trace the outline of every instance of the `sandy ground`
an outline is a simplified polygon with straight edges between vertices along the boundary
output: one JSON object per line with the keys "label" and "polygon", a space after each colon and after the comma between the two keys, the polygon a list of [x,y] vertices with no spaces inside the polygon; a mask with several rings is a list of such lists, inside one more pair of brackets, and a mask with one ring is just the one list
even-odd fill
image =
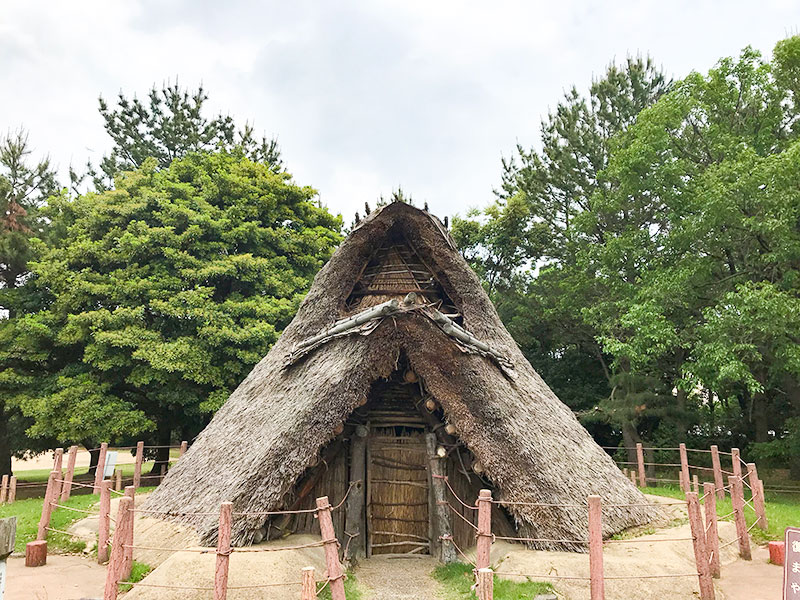
{"label": "sandy ground", "polygon": [[[37,470],[52,469],[54,461],[54,456],[53,452],[47,452],[35,457],[21,460],[12,458],[12,471]],[[76,455],[76,468],[88,467],[90,463],[90,453],[85,450],[79,450]],[[131,454],[129,450],[118,450],[117,464],[130,464],[135,463],[135,456]],[[69,450],[65,448],[65,452],[63,465],[66,469],[66,451]],[[113,447],[108,450],[115,450]]]}
{"label": "sandy ground", "polygon": [[35,568],[25,568],[24,557],[11,556],[8,560],[8,577],[5,595],[5,600],[78,600],[84,598],[102,598],[107,568],[81,556],[48,555],[48,557],[46,566]]}
{"label": "sandy ground", "polygon": [[441,597],[438,593],[439,584],[431,577],[431,573],[438,563],[433,557],[413,558],[400,558],[394,559],[374,557],[361,563],[355,571],[355,577],[367,600],[436,600]]}
{"label": "sandy ground", "polygon": [[753,560],[749,562],[740,560],[726,569],[722,569],[718,587],[723,593],[725,600],[776,600],[781,597],[782,591],[783,568],[769,563],[769,555],[767,547],[753,546],[752,551]]}

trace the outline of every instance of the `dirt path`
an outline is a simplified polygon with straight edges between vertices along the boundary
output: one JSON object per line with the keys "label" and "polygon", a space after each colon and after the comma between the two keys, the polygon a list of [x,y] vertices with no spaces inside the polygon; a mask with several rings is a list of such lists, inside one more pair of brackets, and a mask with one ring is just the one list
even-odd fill
{"label": "dirt path", "polygon": [[423,558],[393,559],[373,557],[362,562],[356,570],[355,575],[359,585],[365,592],[366,600],[438,600],[441,596],[437,593],[440,585],[431,577],[431,573],[438,564],[434,558],[428,557]]}
{"label": "dirt path", "polygon": [[753,545],[752,552],[752,561],[737,560],[734,564],[722,568],[718,587],[723,592],[725,600],[768,600],[780,598],[783,573],[782,568],[768,563],[769,556],[767,548]]}
{"label": "dirt path", "polygon": [[24,566],[24,557],[9,557],[8,562],[8,576],[4,600],[76,600],[84,598],[102,598],[107,570],[95,561],[77,556],[52,555],[47,556],[47,563],[44,567],[28,568]]}

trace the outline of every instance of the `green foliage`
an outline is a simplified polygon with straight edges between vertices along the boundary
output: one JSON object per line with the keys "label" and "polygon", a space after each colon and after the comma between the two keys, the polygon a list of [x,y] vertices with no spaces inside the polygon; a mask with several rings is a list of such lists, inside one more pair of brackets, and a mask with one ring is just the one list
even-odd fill
{"label": "green foliage", "polygon": [[[142,580],[155,568],[147,564],[139,562],[134,560],[132,562],[130,576],[126,579],[134,584]],[[119,584],[119,590],[123,592],[129,591],[134,586],[127,584]]]}
{"label": "green foliage", "polygon": [[[17,516],[17,530],[15,544],[15,552],[24,552],[27,543],[36,539],[37,532],[43,504],[43,498],[18,500],[14,503],[0,505],[0,518]],[[48,532],[48,547],[50,551],[79,552],[85,548],[86,543],[61,533]],[[85,516],[81,513],[56,508],[51,515],[51,527],[64,531],[72,524]],[[88,495],[73,495],[64,505],[83,510],[89,510],[98,500],[98,496]]]}
{"label": "green foliage", "polygon": [[293,184],[287,174],[278,173],[236,151],[190,155],[159,171],[154,159],[147,159],[141,169],[117,177],[117,189],[71,199],[53,199],[45,214],[53,221],[53,240],[38,242],[39,259],[31,264],[33,293],[41,295],[43,308],[21,320],[9,349],[27,360],[16,376],[40,375],[15,400],[34,421],[30,436],[54,435],[61,441],[123,440],[157,430],[161,439],[180,423],[184,437],[197,432],[268,349],[291,319],[313,277],[340,240],[341,221],[313,202],[314,190]]}
{"label": "green foliage", "polygon": [[[472,587],[475,582],[472,566],[464,563],[453,563],[446,565],[441,565],[435,568],[432,576],[444,586],[444,597],[448,600],[462,600],[473,599],[477,597]],[[534,597],[538,594],[544,594],[552,591],[552,587],[549,583],[528,581],[519,583],[494,576],[493,592],[495,600],[526,600]]]}
{"label": "green foliage", "polygon": [[[352,571],[348,570],[345,577],[344,582],[345,595],[348,600],[361,600],[363,595],[356,578]],[[330,586],[327,585],[318,592],[317,597],[321,600],[331,600],[331,595]]]}

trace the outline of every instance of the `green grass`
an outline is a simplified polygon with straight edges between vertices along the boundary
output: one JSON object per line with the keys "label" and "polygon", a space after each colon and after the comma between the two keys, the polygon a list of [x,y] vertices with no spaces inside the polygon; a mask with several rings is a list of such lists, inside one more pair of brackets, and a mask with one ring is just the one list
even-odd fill
{"label": "green grass", "polygon": [[[146,577],[153,569],[153,567],[144,563],[133,561],[130,576],[128,577],[128,581],[135,583],[140,581]],[[120,584],[119,588],[123,593],[128,591],[134,586]]]}
{"label": "green grass", "polygon": [[[39,498],[19,500],[12,504],[0,505],[0,518],[17,516],[17,528],[15,548],[15,552],[24,552],[27,543],[36,539],[37,531],[42,509],[43,499]],[[86,542],[76,540],[67,535],[48,531],[48,551],[79,552],[85,548]],[[66,530],[71,524],[85,516],[84,514],[57,508],[52,512],[50,527],[55,529]],[[85,495],[71,497],[64,505],[88,511],[98,500],[98,496]]]}
{"label": "green grass", "polygon": [[[477,598],[475,592],[471,589],[475,582],[472,566],[462,563],[453,563],[446,565],[441,565],[434,570],[433,577],[442,584],[445,593],[444,598],[448,600],[464,600]],[[552,592],[552,586],[548,583],[530,581],[519,583],[499,578],[495,575],[493,595],[495,600],[529,600],[537,595]]]}
{"label": "green grass", "polygon": [[[782,540],[787,526],[800,526],[800,494],[779,494],[766,492],[765,497],[766,510],[768,525],[768,531],[763,531],[757,527],[753,528],[750,532],[753,539],[758,543],[764,543],[771,540]],[[678,486],[660,486],[656,487],[640,488],[645,493],[684,500],[684,494]],[[731,512],[732,508],[730,497],[726,496],[724,500],[717,499],[717,513],[720,517]],[[745,517],[749,527],[756,519],[754,511],[746,506],[745,511]]]}
{"label": "green grass", "polygon": [[[345,580],[344,581],[344,587],[347,600],[362,600],[363,596],[356,579],[351,571],[347,571]],[[317,596],[320,600],[331,600],[331,595],[330,586],[326,585]],[[319,587],[322,584],[318,584]]]}

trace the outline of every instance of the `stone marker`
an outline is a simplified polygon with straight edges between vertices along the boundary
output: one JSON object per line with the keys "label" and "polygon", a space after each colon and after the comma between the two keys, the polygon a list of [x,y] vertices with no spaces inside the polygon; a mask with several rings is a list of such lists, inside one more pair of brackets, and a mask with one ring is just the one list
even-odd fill
{"label": "stone marker", "polygon": [[14,550],[16,531],[16,517],[0,519],[0,600],[2,600],[4,596],[6,577],[6,559]]}

